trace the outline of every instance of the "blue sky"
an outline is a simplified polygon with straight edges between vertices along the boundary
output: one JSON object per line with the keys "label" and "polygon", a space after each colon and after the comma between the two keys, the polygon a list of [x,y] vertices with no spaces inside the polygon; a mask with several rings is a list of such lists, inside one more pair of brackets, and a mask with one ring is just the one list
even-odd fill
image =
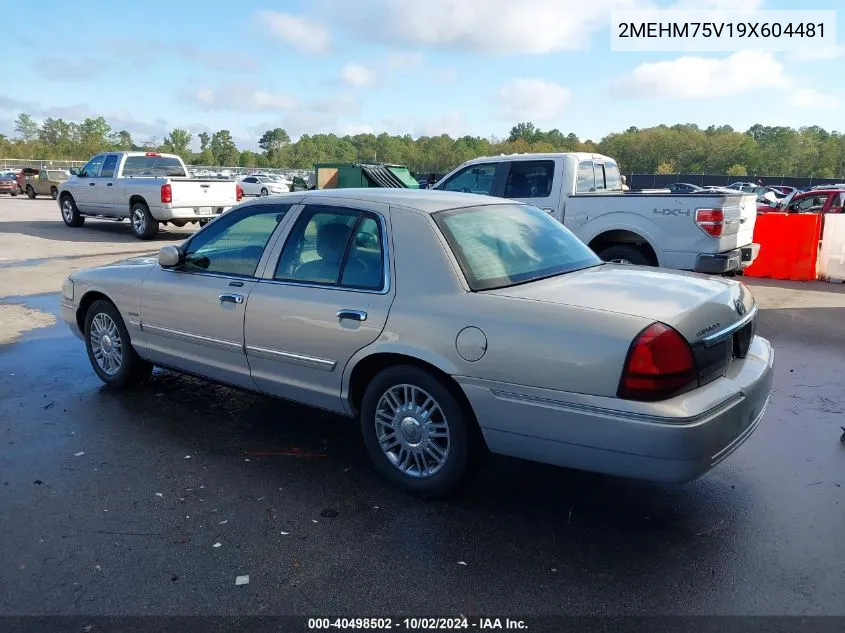
{"label": "blue sky", "polygon": [[[651,53],[610,51],[610,10],[656,7],[719,8],[734,6],[771,9],[836,9],[838,0],[818,1],[806,6],[780,0],[301,0],[235,3],[212,0],[186,2],[104,3],[92,8],[63,0],[41,0],[42,27],[3,32],[0,53],[16,79],[0,82],[0,133],[11,135],[17,112],[76,120],[101,114],[117,129],[129,129],[137,139],[161,138],[174,126],[195,132],[229,129],[242,148],[254,148],[263,130],[282,126],[295,138],[304,133],[385,131],[390,133],[506,136],[513,123],[523,120],[595,140],[610,132],[665,123],[729,124],[741,130],[755,123],[844,129],[845,90],[837,79],[845,56],[845,46],[824,46],[808,54],[741,51],[734,53]],[[840,24],[837,42],[845,43]]]}

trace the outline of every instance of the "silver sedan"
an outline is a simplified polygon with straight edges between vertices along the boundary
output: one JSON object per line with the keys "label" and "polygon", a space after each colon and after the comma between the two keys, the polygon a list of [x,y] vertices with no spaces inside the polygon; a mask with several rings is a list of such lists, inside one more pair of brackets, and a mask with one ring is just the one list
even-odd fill
{"label": "silver sedan", "polygon": [[437,191],[370,189],[338,189],[286,194],[242,203],[176,246],[164,246],[158,254],[73,273],[63,287],[62,316],[85,344],[94,371],[106,384],[122,388],[149,377],[154,364],[360,419],[365,445],[380,474],[403,489],[423,495],[443,494],[458,483],[476,454],[488,451],[572,468],[634,478],[681,483],[695,479],[732,453],[758,427],[771,393],[774,352],[768,341],[756,334],[756,303],[747,287],[737,281],[661,269],[604,263],[566,228],[538,208],[504,199]]}

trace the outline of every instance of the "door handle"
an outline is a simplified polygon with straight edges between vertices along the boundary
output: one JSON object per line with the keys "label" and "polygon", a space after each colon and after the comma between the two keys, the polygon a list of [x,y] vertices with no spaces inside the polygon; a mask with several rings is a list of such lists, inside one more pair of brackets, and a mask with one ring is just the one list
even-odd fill
{"label": "door handle", "polygon": [[109,184],[108,182],[106,186],[110,187],[113,186],[113,183],[110,182]]}
{"label": "door handle", "polygon": [[89,185],[90,186],[92,187],[95,186],[96,183],[92,182],[90,182]]}
{"label": "door handle", "polygon": [[218,296],[221,303],[228,302],[238,304],[242,304],[244,300],[243,295],[231,294],[222,294]]}
{"label": "door handle", "polygon": [[337,317],[340,319],[346,319],[353,320],[361,322],[366,321],[367,313],[363,311],[343,309],[337,312]]}

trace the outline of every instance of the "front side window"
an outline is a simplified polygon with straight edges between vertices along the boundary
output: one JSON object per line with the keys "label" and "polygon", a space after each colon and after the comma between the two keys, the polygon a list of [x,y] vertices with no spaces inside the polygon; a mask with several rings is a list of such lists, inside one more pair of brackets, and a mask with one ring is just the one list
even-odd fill
{"label": "front side window", "polygon": [[490,195],[492,188],[496,168],[496,164],[486,164],[482,165],[470,165],[457,173],[442,184],[438,189],[449,191]]}
{"label": "front side window", "polygon": [[544,161],[515,161],[511,163],[507,182],[505,188],[505,198],[545,198],[550,196],[554,174],[554,161],[548,160]]}
{"label": "front side window", "polygon": [[253,206],[221,216],[193,238],[185,247],[186,254],[183,269],[187,272],[204,272],[244,277],[251,277],[255,275],[257,267],[269,239],[292,205],[267,204]]}
{"label": "front side window", "polygon": [[104,160],[104,156],[102,154],[91,159],[80,171],[79,176],[92,178],[98,176]]}
{"label": "front side window", "polygon": [[449,244],[472,290],[477,291],[509,286],[565,273],[600,264],[598,256],[559,222],[536,207],[517,204],[505,204],[465,208],[439,212],[432,216]]}
{"label": "front side window", "polygon": [[384,285],[384,240],[378,220],[371,214],[355,210],[309,204],[302,212],[285,243],[274,276],[275,280],[370,290],[381,290]]}
{"label": "front side window", "polygon": [[594,166],[592,161],[583,161],[579,163],[577,175],[576,193],[583,193],[595,191],[595,179]]}

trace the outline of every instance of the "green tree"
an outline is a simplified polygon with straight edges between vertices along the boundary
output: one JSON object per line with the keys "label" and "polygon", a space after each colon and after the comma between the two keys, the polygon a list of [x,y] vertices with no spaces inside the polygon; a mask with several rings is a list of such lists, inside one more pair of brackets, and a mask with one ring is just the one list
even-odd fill
{"label": "green tree", "polygon": [[36,121],[29,115],[21,112],[16,119],[14,128],[20,139],[24,142],[28,143],[33,141],[38,137],[39,127]]}
{"label": "green tree", "polygon": [[197,135],[200,141],[200,151],[203,152],[210,147],[210,142],[211,138],[209,134],[205,132],[202,132]]}
{"label": "green tree", "polygon": [[672,162],[663,162],[658,165],[656,169],[656,173],[665,175],[669,174],[673,174],[677,173],[675,166]]}
{"label": "green tree", "polygon": [[748,175],[748,171],[745,165],[739,164],[732,164],[726,171],[726,175],[734,177],[743,177]]}
{"label": "green tree", "polygon": [[535,136],[540,133],[531,122],[521,122],[514,126],[513,125],[507,140],[512,143],[518,139],[522,139],[529,143],[535,140]]}
{"label": "green tree", "polygon": [[234,166],[238,164],[239,152],[229,130],[220,130],[212,135],[209,147],[214,157],[215,164],[219,166]]}
{"label": "green tree", "polygon": [[165,152],[176,154],[183,158],[189,154],[192,136],[187,130],[176,128],[164,139],[162,146]]}
{"label": "green tree", "polygon": [[215,163],[215,158],[213,154],[210,149],[204,149],[199,155],[196,161],[198,165],[205,166],[213,166]]}
{"label": "green tree", "polygon": [[267,130],[260,138],[258,144],[268,156],[272,156],[276,155],[285,147],[290,144],[291,140],[287,132],[281,128],[276,128],[271,130]]}

